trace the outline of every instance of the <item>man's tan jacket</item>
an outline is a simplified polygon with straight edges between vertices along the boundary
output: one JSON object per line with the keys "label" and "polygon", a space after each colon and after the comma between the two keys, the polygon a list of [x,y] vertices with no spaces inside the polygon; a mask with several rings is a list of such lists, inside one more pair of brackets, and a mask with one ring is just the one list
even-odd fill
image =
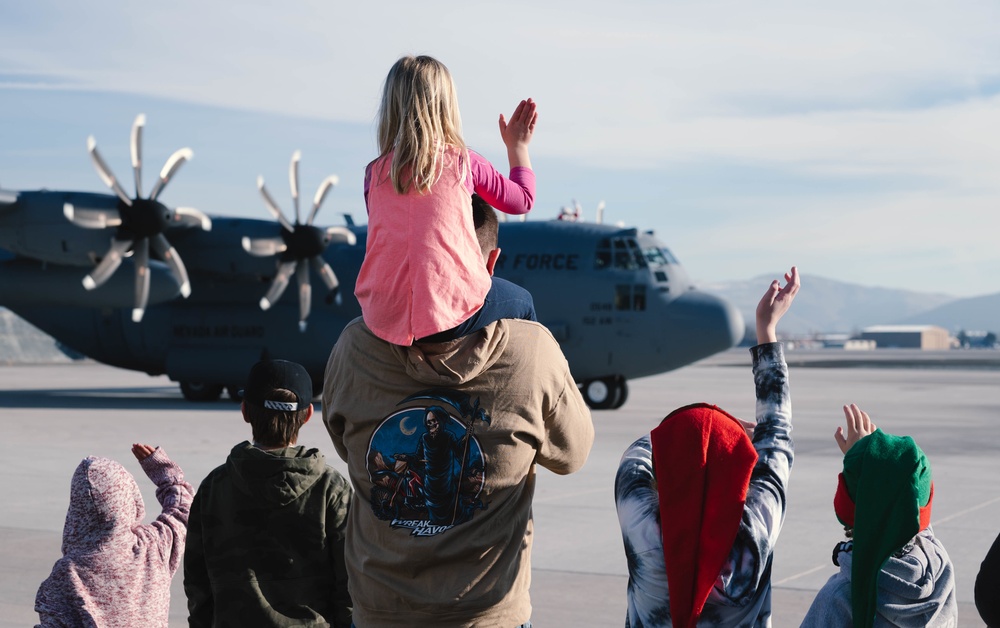
{"label": "man's tan jacket", "polygon": [[362,628],[409,625],[515,627],[529,620],[531,612],[529,593],[532,532],[531,508],[536,463],[560,475],[574,472],[585,463],[594,439],[593,422],[558,344],[542,324],[521,320],[501,320],[474,334],[448,343],[401,346],[388,344],[374,336],[359,317],[345,328],[332,352],[327,366],[323,396],[323,417],[338,453],[347,462],[356,497],[349,516],[346,553],[355,624]]}

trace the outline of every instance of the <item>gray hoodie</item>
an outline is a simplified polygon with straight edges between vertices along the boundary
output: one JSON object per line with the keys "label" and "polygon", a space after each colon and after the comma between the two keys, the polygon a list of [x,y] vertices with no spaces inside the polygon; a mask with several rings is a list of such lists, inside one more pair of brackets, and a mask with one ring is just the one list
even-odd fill
{"label": "gray hoodie", "polygon": [[[877,607],[874,627],[923,628],[950,628],[958,625],[958,613],[953,565],[942,544],[934,536],[929,526],[917,535],[899,556],[893,555],[884,564],[878,578]],[[836,554],[841,570],[832,576],[818,593],[801,626],[807,628],[852,627],[851,578],[852,553],[849,548]]]}

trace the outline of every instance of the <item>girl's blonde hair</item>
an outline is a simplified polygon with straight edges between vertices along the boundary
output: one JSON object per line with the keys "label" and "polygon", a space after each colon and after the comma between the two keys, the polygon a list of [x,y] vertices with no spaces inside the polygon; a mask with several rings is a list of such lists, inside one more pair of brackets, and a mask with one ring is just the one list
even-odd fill
{"label": "girl's blonde hair", "polygon": [[453,79],[445,65],[430,56],[401,57],[392,67],[385,81],[379,112],[378,139],[380,158],[393,151],[390,174],[394,189],[400,194],[406,194],[412,188],[421,193],[427,193],[440,176],[439,163],[442,151],[448,145],[459,148],[463,156],[461,179],[465,178],[467,171],[466,147],[461,132],[461,122]]}

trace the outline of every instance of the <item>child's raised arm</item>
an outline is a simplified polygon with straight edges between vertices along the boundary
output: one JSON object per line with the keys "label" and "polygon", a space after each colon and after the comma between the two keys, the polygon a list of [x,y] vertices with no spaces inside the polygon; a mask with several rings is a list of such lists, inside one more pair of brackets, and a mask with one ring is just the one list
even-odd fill
{"label": "child's raised arm", "polygon": [[843,407],[847,425],[846,437],[843,427],[838,427],[834,435],[835,439],[843,454],[846,454],[857,441],[875,431],[877,427],[871,420],[868,414],[864,412],[855,404],[850,404]]}
{"label": "child's raised arm", "polygon": [[778,280],[773,281],[761,299],[756,309],[756,328],[758,344],[777,342],[776,326],[781,317],[787,312],[800,286],[800,282],[797,269],[794,265],[789,272],[784,275],[786,285],[782,288]]}
{"label": "child's raised arm", "polygon": [[503,141],[507,148],[510,168],[521,167],[531,168],[528,146],[532,138],[538,116],[535,102],[529,97],[518,104],[508,123],[503,114],[500,114],[499,123],[500,133]]}

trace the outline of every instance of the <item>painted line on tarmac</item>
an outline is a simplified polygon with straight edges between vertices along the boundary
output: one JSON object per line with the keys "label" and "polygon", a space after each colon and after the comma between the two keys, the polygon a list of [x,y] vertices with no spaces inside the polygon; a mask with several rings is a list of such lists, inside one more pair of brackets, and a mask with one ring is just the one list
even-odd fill
{"label": "painted line on tarmac", "polygon": [[[932,523],[938,525],[943,524],[998,502],[1000,502],[1000,496],[950,515]],[[772,586],[776,587],[797,579],[811,574],[826,568],[828,565],[821,565],[811,569],[792,575],[772,583]]]}
{"label": "painted line on tarmac", "polygon": [[821,570],[826,568],[828,565],[821,565],[811,569],[789,576],[778,581],[771,583],[775,587],[791,581],[798,578],[803,577]]}
{"label": "painted line on tarmac", "polygon": [[942,519],[932,522],[935,524],[942,524],[980,509],[1000,501],[1000,497],[995,497],[995,498],[950,515]]}

